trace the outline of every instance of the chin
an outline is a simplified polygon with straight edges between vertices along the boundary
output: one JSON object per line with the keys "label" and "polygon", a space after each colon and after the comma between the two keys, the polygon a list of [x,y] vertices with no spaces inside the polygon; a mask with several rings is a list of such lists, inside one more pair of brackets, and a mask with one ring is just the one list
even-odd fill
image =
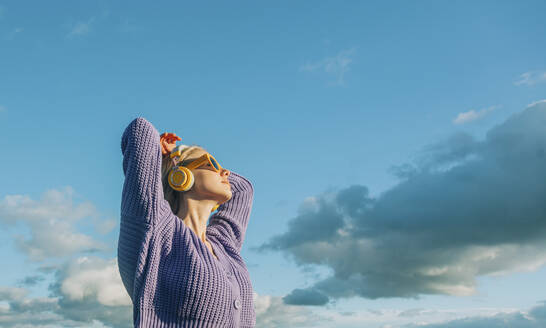
{"label": "chin", "polygon": [[232,192],[230,191],[225,194],[226,196],[226,201],[230,200],[232,197]]}
{"label": "chin", "polygon": [[232,193],[230,190],[227,194],[228,200],[232,198]]}

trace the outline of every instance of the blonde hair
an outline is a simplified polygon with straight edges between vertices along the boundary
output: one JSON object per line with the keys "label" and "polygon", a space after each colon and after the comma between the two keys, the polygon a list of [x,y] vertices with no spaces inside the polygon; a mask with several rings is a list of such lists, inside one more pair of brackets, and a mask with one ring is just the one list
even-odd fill
{"label": "blonde hair", "polygon": [[[172,210],[175,215],[178,213],[181,200],[183,196],[182,192],[176,191],[169,185],[168,180],[168,175],[171,170],[175,165],[169,155],[164,155],[162,161],[162,168],[161,172],[164,197],[168,202]],[[201,151],[206,151],[203,147],[196,145],[187,146],[183,145],[181,146],[186,146],[181,152],[180,156],[174,158],[174,162],[176,162],[176,166],[180,166],[188,164],[186,160],[187,160],[189,156],[196,152]]]}

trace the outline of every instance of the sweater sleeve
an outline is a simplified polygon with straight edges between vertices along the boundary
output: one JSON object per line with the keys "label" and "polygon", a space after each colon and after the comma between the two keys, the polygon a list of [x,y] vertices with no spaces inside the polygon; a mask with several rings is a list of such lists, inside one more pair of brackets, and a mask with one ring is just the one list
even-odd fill
{"label": "sweater sleeve", "polygon": [[227,239],[230,245],[234,247],[239,254],[244,240],[253,202],[253,195],[254,191],[253,186],[250,181],[235,172],[231,171],[228,180],[231,186],[232,196],[228,201],[220,205],[216,213],[211,216],[209,223],[209,228],[218,232],[222,239]]}
{"label": "sweater sleeve", "polygon": [[161,170],[162,158],[159,140],[160,138],[158,131],[154,128],[152,124],[142,117],[138,117],[129,124],[122,135],[121,146],[123,157],[123,170],[125,177],[122,194],[121,207],[121,214],[125,216],[129,216],[141,221],[145,224],[152,225],[158,216],[158,210],[160,203],[163,199],[163,193],[161,179]]}

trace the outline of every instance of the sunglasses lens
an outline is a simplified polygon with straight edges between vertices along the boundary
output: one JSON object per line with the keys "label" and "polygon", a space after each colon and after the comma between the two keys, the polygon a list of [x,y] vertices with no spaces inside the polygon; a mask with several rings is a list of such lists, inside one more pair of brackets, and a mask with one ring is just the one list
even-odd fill
{"label": "sunglasses lens", "polygon": [[214,158],[210,157],[211,162],[213,166],[214,166],[216,170],[219,170],[220,168],[219,164],[218,164]]}

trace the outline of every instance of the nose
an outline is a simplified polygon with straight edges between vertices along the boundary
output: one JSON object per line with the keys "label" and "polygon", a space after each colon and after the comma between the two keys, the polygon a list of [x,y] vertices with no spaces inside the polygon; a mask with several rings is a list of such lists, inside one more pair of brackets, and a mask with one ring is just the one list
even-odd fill
{"label": "nose", "polygon": [[226,169],[222,169],[221,174],[222,176],[226,176],[226,177],[230,175],[230,171]]}

